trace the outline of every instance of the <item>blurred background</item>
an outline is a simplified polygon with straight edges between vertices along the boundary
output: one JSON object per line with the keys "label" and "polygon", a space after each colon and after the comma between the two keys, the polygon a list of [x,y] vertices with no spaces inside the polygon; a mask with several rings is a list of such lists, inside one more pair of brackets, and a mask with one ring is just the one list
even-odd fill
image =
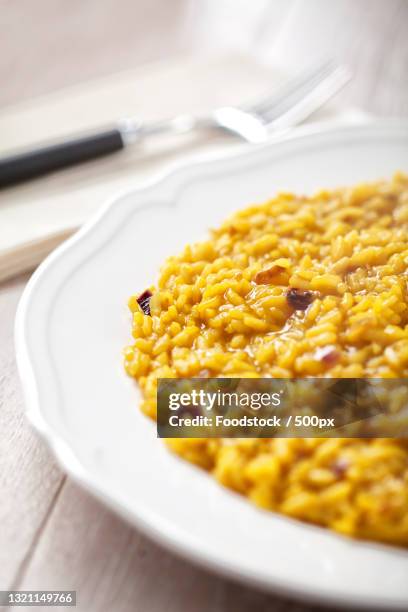
{"label": "blurred background", "polygon": [[[157,119],[181,112],[196,112],[253,98],[314,63],[331,57],[349,66],[354,78],[314,120],[339,118],[356,121],[369,115],[387,117],[408,117],[408,0],[0,0],[0,156],[11,150],[114,120],[123,115],[134,114],[143,119]],[[0,191],[0,431],[0,588],[78,588],[82,611],[149,612],[226,612],[279,611],[304,612],[312,608],[287,602],[203,572],[153,544],[79,488],[60,470],[47,448],[35,436],[26,423],[14,355],[13,324],[17,303],[31,272],[44,256],[80,225],[101,203],[126,185],[133,184],[172,163],[196,154],[228,151],[226,142],[183,143],[137,149]]]}
{"label": "blurred background", "polygon": [[[283,65],[289,69],[322,56],[337,57],[351,66],[355,74],[355,80],[342,97],[376,114],[400,114],[408,110],[408,90],[402,86],[407,81],[408,53],[405,42],[408,19],[408,6],[405,0],[263,0],[119,0],[37,0],[0,0],[0,106],[5,106],[64,87],[174,56],[188,56],[232,47],[253,53],[264,61]],[[358,78],[362,75],[372,77],[371,87]],[[400,84],[400,96],[392,95],[393,87]]]}

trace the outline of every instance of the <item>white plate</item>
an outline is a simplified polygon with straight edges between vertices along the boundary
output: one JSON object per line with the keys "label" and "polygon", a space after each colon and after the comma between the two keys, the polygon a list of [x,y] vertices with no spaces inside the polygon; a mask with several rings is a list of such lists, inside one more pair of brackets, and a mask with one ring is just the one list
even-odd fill
{"label": "white plate", "polygon": [[396,169],[408,170],[408,122],[378,122],[370,124],[317,132],[302,130],[295,135],[235,157],[193,165],[176,171],[152,185],[120,195],[74,237],[53,253],[32,277],[19,306],[16,325],[17,358],[30,419],[50,444],[63,467],[80,483],[158,541],[209,568],[256,585],[302,598],[374,608],[408,609],[408,551],[350,540],[327,531],[260,510],[216,483],[207,474],[173,456],[156,436],[155,425],[139,413],[137,385],[123,373],[121,351],[130,339],[130,319],[126,305],[128,296],[145,288],[157,279],[158,267],[167,255],[178,252],[184,244],[205,236],[208,228],[218,224],[227,214],[254,201],[262,201],[281,189],[304,192],[390,176]]}

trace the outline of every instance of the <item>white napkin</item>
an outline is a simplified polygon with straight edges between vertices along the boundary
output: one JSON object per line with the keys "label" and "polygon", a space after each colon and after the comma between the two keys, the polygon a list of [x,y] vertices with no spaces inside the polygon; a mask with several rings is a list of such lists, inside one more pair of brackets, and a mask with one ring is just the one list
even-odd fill
{"label": "white napkin", "polygon": [[[4,109],[0,117],[0,155],[13,149],[72,134],[110,123],[123,116],[136,116],[144,120],[160,119],[188,112],[201,113],[218,106],[236,104],[255,99],[284,80],[282,73],[262,64],[250,56],[231,53],[222,56],[181,58],[144,66],[136,70],[115,75],[62,90],[42,98]],[[51,250],[72,233],[109,198],[121,189],[141,184],[170,165],[181,164],[192,158],[235,151],[248,145],[220,136],[210,138],[194,134],[177,138],[151,140],[140,146],[133,146],[121,153],[79,166],[0,192],[0,281],[34,268]],[[364,114],[349,109],[340,113],[333,104],[312,116],[311,121],[331,120],[350,121],[360,120]]]}

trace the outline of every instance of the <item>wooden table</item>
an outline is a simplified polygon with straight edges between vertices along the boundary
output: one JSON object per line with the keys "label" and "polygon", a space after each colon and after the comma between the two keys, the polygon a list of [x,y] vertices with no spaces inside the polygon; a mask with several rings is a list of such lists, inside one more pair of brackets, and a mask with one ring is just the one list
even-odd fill
{"label": "wooden table", "polygon": [[[408,114],[408,3],[403,0],[317,0],[297,1],[285,0],[248,2],[231,0],[142,0],[136,1],[94,0],[84,3],[50,0],[14,3],[0,0],[0,39],[3,43],[0,58],[0,82],[8,85],[0,89],[0,106],[72,83],[175,53],[187,53],[239,42],[266,57],[279,57],[296,64],[304,56],[335,55],[345,60],[354,70],[356,78],[340,98],[375,114],[400,116]],[[13,321],[17,304],[28,278],[22,277],[0,286],[0,589],[75,589],[78,594],[78,610],[89,612],[111,611],[172,612],[209,611],[214,612],[266,610],[307,611],[310,607],[263,594],[200,570],[155,545],[75,485],[59,468],[48,450],[27,425],[23,412],[23,401],[14,358]]]}

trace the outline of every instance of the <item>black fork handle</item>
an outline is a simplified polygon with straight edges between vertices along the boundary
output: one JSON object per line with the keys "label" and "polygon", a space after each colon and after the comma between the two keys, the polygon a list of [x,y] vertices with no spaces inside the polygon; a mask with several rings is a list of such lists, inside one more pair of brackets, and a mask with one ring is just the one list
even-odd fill
{"label": "black fork handle", "polygon": [[41,176],[53,171],[74,165],[118,151],[124,148],[124,143],[121,133],[118,129],[111,129],[91,135],[74,139],[58,144],[46,146],[0,159],[0,188],[9,186]]}

